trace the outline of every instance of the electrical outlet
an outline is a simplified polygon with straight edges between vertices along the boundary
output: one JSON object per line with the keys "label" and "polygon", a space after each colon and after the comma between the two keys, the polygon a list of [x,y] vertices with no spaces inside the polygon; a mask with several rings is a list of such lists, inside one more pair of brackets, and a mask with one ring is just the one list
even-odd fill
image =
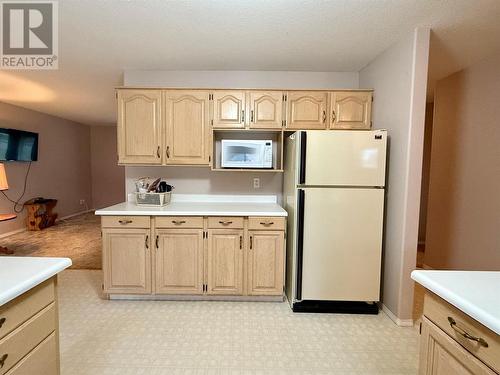
{"label": "electrical outlet", "polygon": [[260,187],[260,178],[254,178],[253,181],[253,185],[254,189],[259,189]]}
{"label": "electrical outlet", "polygon": [[86,201],[84,200],[86,199],[80,199],[79,203],[80,205],[84,205]]}

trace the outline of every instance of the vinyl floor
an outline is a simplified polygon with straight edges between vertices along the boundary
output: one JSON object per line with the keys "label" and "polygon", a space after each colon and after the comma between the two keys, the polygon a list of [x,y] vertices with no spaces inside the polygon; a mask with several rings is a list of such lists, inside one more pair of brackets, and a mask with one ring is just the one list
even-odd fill
{"label": "vinyl floor", "polygon": [[406,328],[397,327],[383,312],[375,316],[323,314],[302,314],[292,313],[287,303],[256,302],[122,301],[111,301],[100,298],[101,271],[89,270],[67,270],[59,275],[61,358],[62,375],[209,374],[385,374],[409,375],[417,373],[419,335],[416,327]]}

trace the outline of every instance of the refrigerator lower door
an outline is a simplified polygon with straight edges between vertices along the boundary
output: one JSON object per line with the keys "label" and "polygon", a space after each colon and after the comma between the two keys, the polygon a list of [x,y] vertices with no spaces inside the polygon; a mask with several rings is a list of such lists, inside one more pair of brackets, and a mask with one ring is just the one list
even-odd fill
{"label": "refrigerator lower door", "polygon": [[383,130],[367,131],[347,131],[314,131],[300,132],[300,173],[299,184],[307,186],[355,186],[360,187],[364,186],[373,187],[385,186],[387,132]]}
{"label": "refrigerator lower door", "polygon": [[302,277],[297,287],[299,290],[297,295],[303,300],[360,301],[379,301],[383,221],[384,189],[344,188],[303,188],[303,212],[298,214],[303,215],[302,243],[297,246],[302,254],[297,254],[302,264],[297,267]]}

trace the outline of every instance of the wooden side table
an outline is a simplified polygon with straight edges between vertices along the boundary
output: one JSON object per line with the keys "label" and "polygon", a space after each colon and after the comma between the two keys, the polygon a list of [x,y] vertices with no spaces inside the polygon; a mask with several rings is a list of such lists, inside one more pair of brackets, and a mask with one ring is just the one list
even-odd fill
{"label": "wooden side table", "polygon": [[37,231],[42,230],[55,224],[57,214],[52,212],[57,203],[56,199],[35,198],[24,203],[24,205],[27,211],[27,229],[31,231]]}
{"label": "wooden side table", "polygon": [[[11,220],[16,218],[18,216],[14,214],[0,214],[0,222]],[[13,251],[8,249],[8,248],[1,246],[0,247],[0,254],[12,254],[15,252]]]}

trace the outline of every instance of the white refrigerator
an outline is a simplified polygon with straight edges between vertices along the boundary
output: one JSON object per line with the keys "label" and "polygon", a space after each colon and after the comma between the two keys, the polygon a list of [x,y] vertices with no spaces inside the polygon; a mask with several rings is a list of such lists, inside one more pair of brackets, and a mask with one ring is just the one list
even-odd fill
{"label": "white refrigerator", "polygon": [[379,310],[373,302],[379,301],[380,289],[386,161],[387,134],[385,130],[367,131],[299,131],[287,137],[285,146],[284,205],[289,215],[287,233],[287,264],[286,293],[293,311],[375,313]]}

